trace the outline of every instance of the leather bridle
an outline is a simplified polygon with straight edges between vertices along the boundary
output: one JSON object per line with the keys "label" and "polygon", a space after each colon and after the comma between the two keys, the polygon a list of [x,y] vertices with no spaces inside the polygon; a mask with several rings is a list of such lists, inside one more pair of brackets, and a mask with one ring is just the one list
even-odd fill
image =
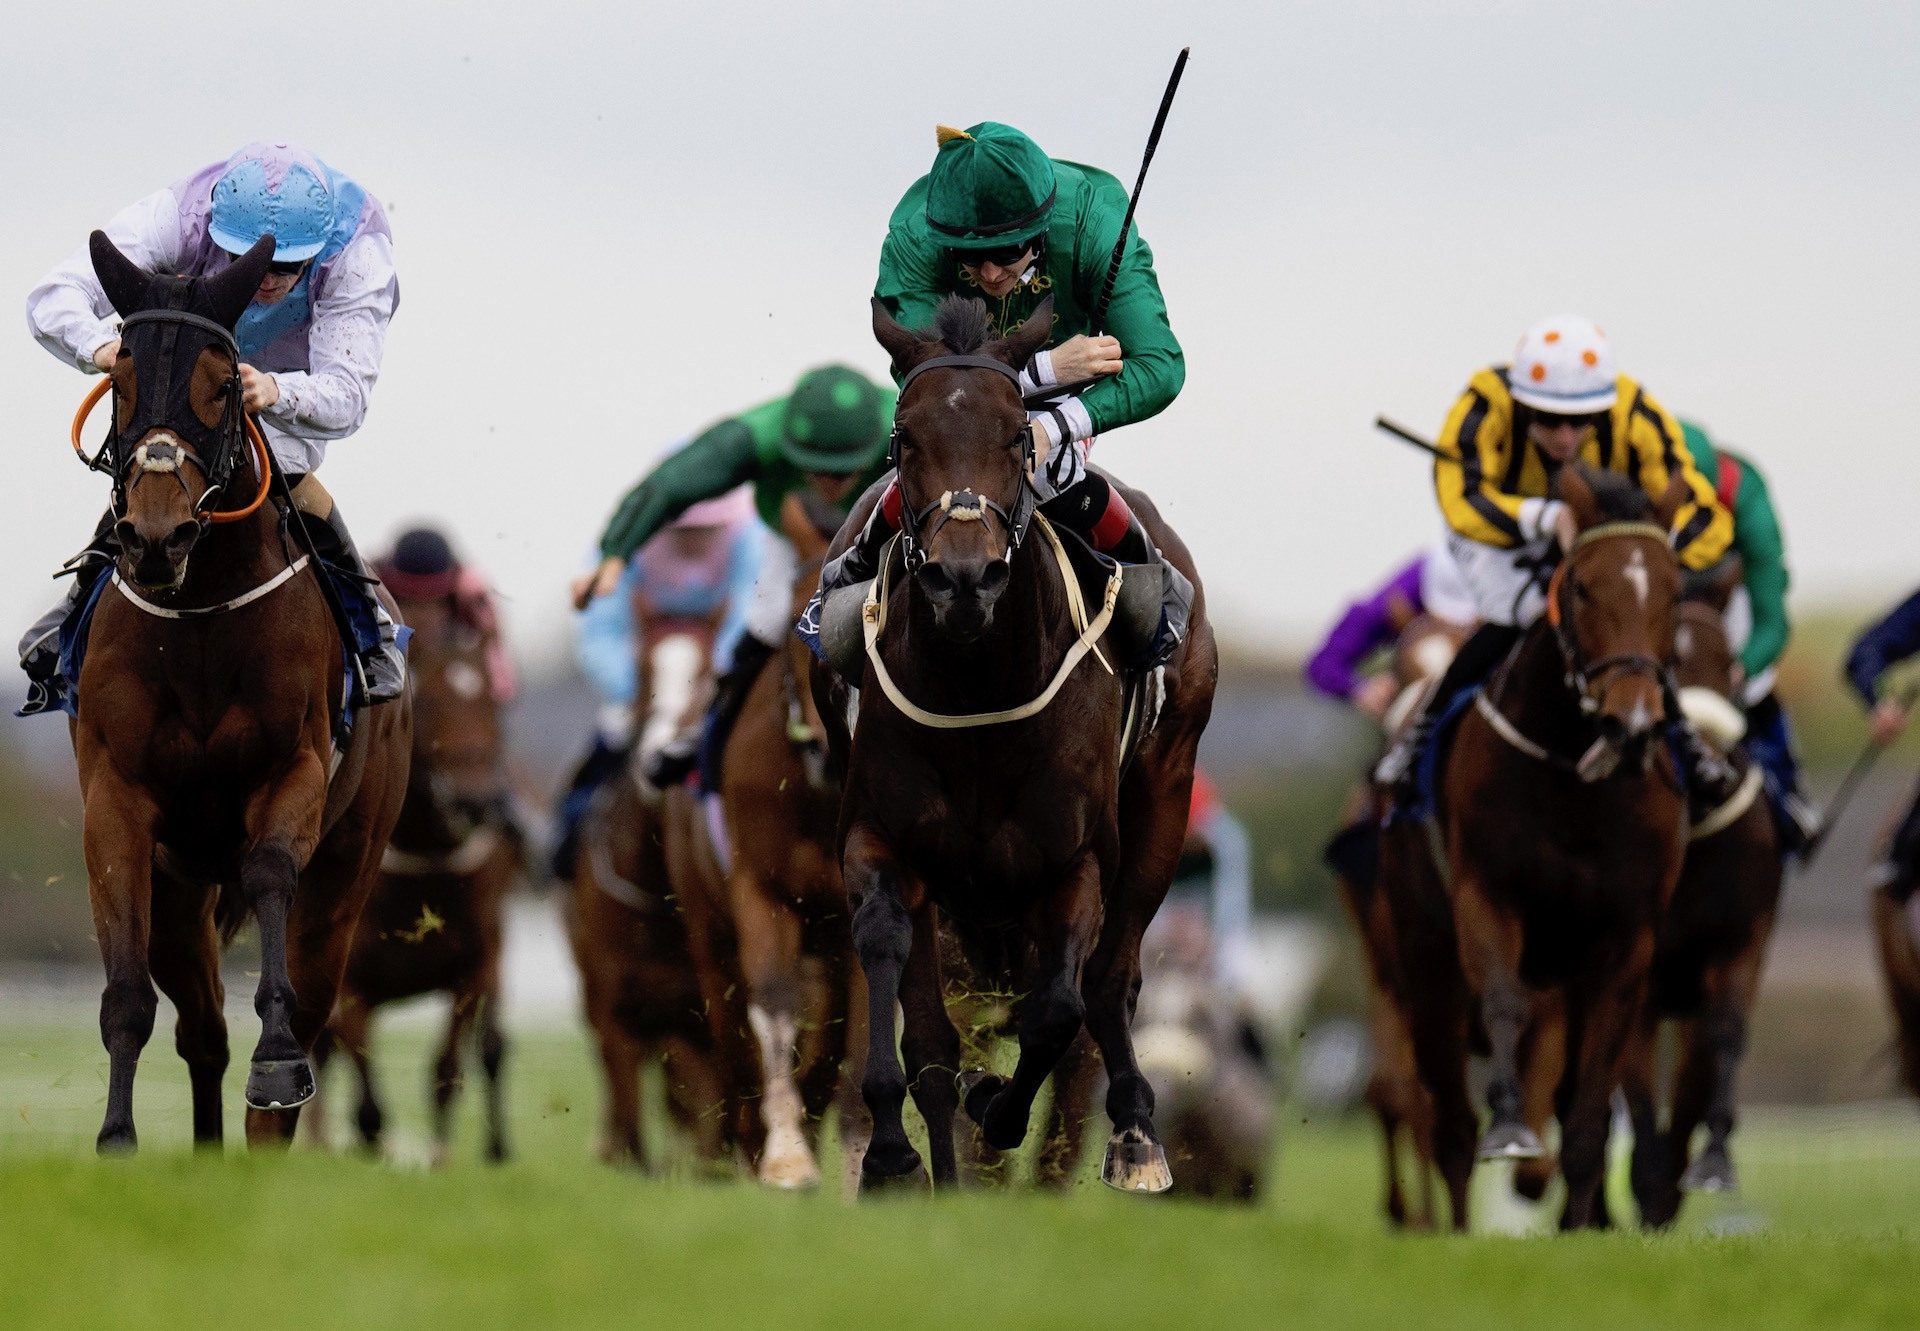
{"label": "leather bridle", "polygon": [[[901,500],[901,546],[908,573],[914,572],[928,561],[927,548],[949,521],[982,521],[990,513],[1006,530],[1008,545],[1005,558],[1009,563],[1025,539],[1038,499],[1031,480],[1037,450],[1030,420],[1022,425],[1022,459],[1018,494],[1011,509],[969,489],[943,492],[941,496],[916,508],[907,493],[900,467],[903,431],[897,412],[889,442],[888,466],[894,470]],[[916,378],[935,369],[988,370],[1008,378],[1020,392],[1019,372],[1002,360],[982,355],[942,355],[920,362],[904,375],[899,392],[902,402]],[[931,519],[932,529],[924,529]]]}

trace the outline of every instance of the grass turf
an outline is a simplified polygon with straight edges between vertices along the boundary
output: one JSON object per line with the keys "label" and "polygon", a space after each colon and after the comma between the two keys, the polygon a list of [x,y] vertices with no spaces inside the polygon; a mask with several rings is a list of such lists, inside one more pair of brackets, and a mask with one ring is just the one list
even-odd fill
{"label": "grass turf", "polygon": [[[1920,1315],[1920,1120],[1903,1110],[1873,1116],[1750,1114],[1737,1145],[1747,1191],[1739,1201],[1695,1199],[1679,1232],[1544,1238],[1390,1236],[1379,1219],[1377,1149],[1364,1121],[1284,1122],[1269,1198],[1253,1209],[1117,1196],[1089,1179],[1065,1197],[985,1192],[846,1205],[831,1186],[809,1196],[772,1195],[747,1182],[697,1182],[683,1169],[657,1181],[603,1168],[589,1158],[600,1097],[584,1038],[566,1030],[519,1037],[509,1057],[514,1162],[495,1169],[477,1163],[476,1095],[466,1095],[453,1165],[435,1172],[302,1149],[282,1158],[189,1156],[186,1080],[163,1029],[143,1060],[136,1104],[143,1153],[131,1160],[96,1161],[90,1147],[104,1100],[105,1058],[87,1027],[51,1020],[0,1031],[0,1324],[10,1327],[223,1326],[251,1322],[352,1327],[693,1325],[863,1326],[982,1314],[1012,1326],[1257,1325],[1475,1327],[1576,1322],[1620,1326],[1912,1326]],[[417,1021],[386,1032],[380,1057],[390,1115],[403,1141],[421,1141],[428,1032]],[[238,1137],[238,1089],[251,1023],[235,1021],[236,1069],[229,1077],[229,1137]],[[1487,1171],[1476,1202],[1490,1214],[1500,1181]]]}

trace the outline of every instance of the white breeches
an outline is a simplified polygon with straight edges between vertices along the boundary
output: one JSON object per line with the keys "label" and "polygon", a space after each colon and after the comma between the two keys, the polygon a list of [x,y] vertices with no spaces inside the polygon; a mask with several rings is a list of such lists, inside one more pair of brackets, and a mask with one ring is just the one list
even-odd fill
{"label": "white breeches", "polygon": [[793,630],[795,621],[792,604],[794,583],[798,570],[797,554],[791,542],[781,533],[769,530],[762,544],[762,555],[758,575],[753,588],[745,623],[746,632],[768,646],[779,647]]}
{"label": "white breeches", "polygon": [[1519,548],[1509,549],[1487,545],[1450,532],[1446,544],[1471,595],[1481,621],[1514,627],[1528,627],[1539,618],[1545,607],[1544,581],[1537,577],[1533,567],[1548,549],[1553,538],[1549,536]]}

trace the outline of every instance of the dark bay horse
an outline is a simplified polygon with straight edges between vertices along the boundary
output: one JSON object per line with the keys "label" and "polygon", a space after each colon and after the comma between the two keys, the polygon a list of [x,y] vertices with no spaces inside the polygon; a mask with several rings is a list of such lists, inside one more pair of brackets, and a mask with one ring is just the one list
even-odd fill
{"label": "dark bay horse", "polygon": [[[956,1179],[952,1134],[961,1043],[943,1004],[937,921],[944,915],[988,974],[1009,967],[1016,978],[1020,1054],[1013,1077],[970,1076],[964,1104],[991,1147],[1007,1151],[1024,1140],[1034,1098],[1085,1022],[1109,1075],[1107,1109],[1113,1128],[1101,1177],[1124,1191],[1165,1191],[1172,1179],[1152,1121],[1153,1094],[1135,1059],[1129,1028],[1139,988],[1141,937],[1166,894],[1184,841],[1195,750],[1210,711],[1218,660],[1197,590],[1189,635],[1166,668],[1160,720],[1122,772],[1123,682],[1108,669],[1115,638],[1106,635],[1101,660],[1086,657],[1106,626],[1104,614],[1075,623],[1069,597],[1078,590],[1044,522],[1031,543],[1033,441],[1016,376],[1050,333],[1051,302],[1004,340],[991,340],[981,303],[957,299],[943,303],[930,336],[900,327],[875,303],[874,332],[904,379],[894,432],[904,531],[883,562],[888,589],[877,601],[851,742],[840,828],[842,863],[854,907],[853,936],[870,993],[863,1095],[875,1126],[862,1166],[863,1186],[924,1176],[901,1119],[909,1090],[927,1124],[936,1183]],[[1125,498],[1170,560],[1198,585],[1187,550],[1142,495]],[[905,1010],[904,1034],[895,1048],[895,1002]],[[837,544],[844,544],[863,516],[857,507]]]}
{"label": "dark bay horse", "polygon": [[177,1048],[190,1068],[195,1142],[215,1146],[222,1138],[221,1084],[228,1056],[218,952],[251,914],[259,923],[261,962],[255,1006],[263,1027],[246,1087],[248,1142],[286,1143],[314,1083],[307,1056],[330,1016],[354,931],[406,787],[411,717],[405,700],[363,710],[343,750],[333,744],[345,684],[341,640],[311,561],[288,538],[283,504],[266,502],[269,460],[259,437],[248,469],[236,347],[230,333],[271,261],[271,236],[212,278],[151,277],[93,232],[93,265],[124,324],[122,350],[111,374],[115,428],[102,462],[114,472],[119,557],[99,598],[80,675],[72,736],[84,802],[84,840],[94,921],[107,975],[100,1024],[111,1068],[101,1150],[133,1148],[132,1080],[156,1016],[156,982],[178,1009]]}
{"label": "dark bay horse", "polygon": [[[1463,1075],[1475,1015],[1492,1057],[1487,1094],[1493,1118],[1478,1147],[1481,1158],[1533,1159],[1545,1150],[1526,1120],[1521,1078],[1523,1045],[1543,1005],[1565,1004],[1568,1070],[1561,1093],[1562,1169],[1569,1189],[1562,1227],[1578,1228],[1604,1222],[1600,1207],[1609,1106],[1629,1036],[1641,1010],[1660,920],[1679,876],[1686,840],[1687,800],[1660,734],[1681,577],[1667,535],[1685,489],[1677,482],[1655,502],[1623,478],[1571,465],[1555,481],[1581,533],[1548,588],[1549,613],[1523,637],[1514,654],[1465,717],[1442,770],[1439,845],[1458,950],[1457,979],[1431,959],[1414,1039],[1422,1076],[1434,1101],[1434,1153],[1452,1198],[1455,1224],[1463,1228],[1473,1131]],[[1435,869],[1424,837],[1403,820],[1383,845],[1383,880],[1427,884],[1418,898],[1430,904]]]}
{"label": "dark bay horse", "polygon": [[[356,1124],[367,1147],[377,1146],[384,1122],[368,1050],[372,1015],[382,1005],[430,993],[446,992],[453,1002],[431,1080],[434,1163],[448,1158],[454,1102],[462,1082],[463,1043],[473,1033],[487,1088],[486,1159],[498,1162],[507,1156],[501,1076],[506,1044],[500,1021],[500,974],[505,896],[524,869],[519,839],[500,817],[506,792],[504,719],[490,679],[491,633],[460,621],[449,597],[397,596],[397,606],[415,631],[409,649],[414,717],[411,768],[401,811],[355,936],[328,1034],[350,1057],[361,1081]],[[324,1043],[315,1060],[325,1062]]]}
{"label": "dark bay horse", "polygon": [[[567,913],[570,940],[581,974],[584,1011],[599,1051],[608,1097],[598,1149],[602,1160],[650,1169],[641,1128],[640,1073],[643,1064],[656,1060],[663,1070],[668,1111],[689,1135],[701,1160],[718,1161],[737,1138],[742,1114],[716,1043],[715,1030],[735,1036],[728,1048],[736,1068],[748,1058],[737,1030],[746,1023],[744,994],[731,978],[708,986],[696,968],[687,919],[689,908],[704,925],[711,904],[676,889],[668,847],[677,821],[684,837],[700,812],[689,792],[654,790],[631,758],[622,774],[601,788],[584,818]],[[640,621],[636,729],[664,692],[681,700],[675,728],[698,725],[711,691],[710,653],[719,618],[697,621],[643,615]]]}

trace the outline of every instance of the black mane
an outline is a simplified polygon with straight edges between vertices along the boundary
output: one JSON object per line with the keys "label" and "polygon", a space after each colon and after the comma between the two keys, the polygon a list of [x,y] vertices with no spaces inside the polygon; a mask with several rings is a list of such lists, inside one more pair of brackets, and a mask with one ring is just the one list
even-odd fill
{"label": "black mane", "polygon": [[955,354],[971,354],[977,352],[993,337],[985,302],[977,298],[950,294],[942,300],[935,313],[931,335]]}

